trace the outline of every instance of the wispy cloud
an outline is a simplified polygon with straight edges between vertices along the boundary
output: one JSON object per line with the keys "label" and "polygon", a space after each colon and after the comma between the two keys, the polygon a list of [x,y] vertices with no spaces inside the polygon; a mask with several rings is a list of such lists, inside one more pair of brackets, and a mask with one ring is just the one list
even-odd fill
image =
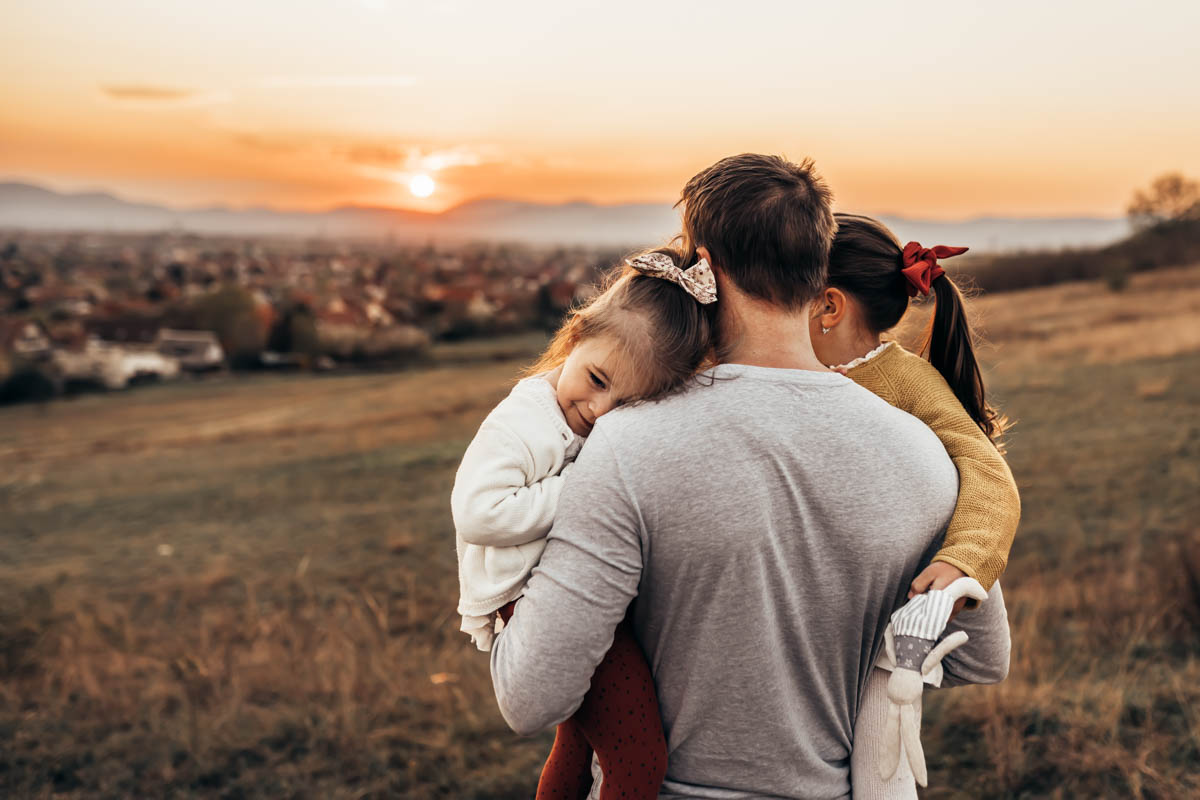
{"label": "wispy cloud", "polygon": [[102,93],[113,99],[122,100],[174,101],[188,98],[195,94],[194,90],[168,87],[141,85],[109,85],[100,87]]}
{"label": "wispy cloud", "polygon": [[475,166],[498,159],[498,153],[494,147],[472,147],[462,146],[452,148],[435,150],[425,152],[417,151],[410,153],[409,158],[415,168],[436,172],[449,168],[464,166]]}
{"label": "wispy cloud", "polygon": [[274,154],[284,154],[295,153],[305,148],[304,143],[295,139],[275,136],[267,136],[255,133],[236,133],[232,135],[233,142],[254,150]]}
{"label": "wispy cloud", "polygon": [[203,91],[185,88],[142,84],[109,84],[99,86],[100,95],[106,100],[120,104],[162,108],[203,106],[229,102],[232,95],[223,91]]}
{"label": "wispy cloud", "polygon": [[496,148],[491,146],[458,146],[442,148],[428,148],[412,145],[400,145],[372,142],[355,144],[343,149],[342,154],[350,162],[371,167],[383,167],[414,172],[435,172],[454,167],[475,166],[498,159],[499,154]]}
{"label": "wispy cloud", "polygon": [[343,150],[342,154],[351,163],[375,166],[398,166],[404,159],[406,150],[402,148],[383,144],[371,143],[351,145]]}
{"label": "wispy cloud", "polygon": [[448,169],[479,166],[505,160],[505,155],[498,147],[488,144],[454,145],[441,147],[379,138],[346,138],[293,131],[237,130],[226,130],[230,140],[243,147],[269,155],[295,156],[300,154],[319,159],[332,159],[350,165],[362,175],[389,180],[404,181],[418,174],[434,174]]}
{"label": "wispy cloud", "polygon": [[402,88],[416,85],[417,79],[410,75],[381,74],[377,75],[326,75],[304,76],[275,76],[262,79],[257,85],[260,89],[345,89]]}

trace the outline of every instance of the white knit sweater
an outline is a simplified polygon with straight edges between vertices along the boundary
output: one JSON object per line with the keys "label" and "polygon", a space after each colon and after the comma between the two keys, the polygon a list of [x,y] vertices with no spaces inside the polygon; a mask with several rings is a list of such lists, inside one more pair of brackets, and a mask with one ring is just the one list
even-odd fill
{"label": "white knit sweater", "polygon": [[543,376],[522,379],[484,421],[463,457],[451,495],[451,508],[456,529],[460,590],[458,613],[463,616],[462,631],[469,633],[480,650],[490,650],[494,634],[495,611],[520,596],[531,571],[540,558],[555,515],[563,482],[584,440],[571,431],[557,403],[555,389]]}

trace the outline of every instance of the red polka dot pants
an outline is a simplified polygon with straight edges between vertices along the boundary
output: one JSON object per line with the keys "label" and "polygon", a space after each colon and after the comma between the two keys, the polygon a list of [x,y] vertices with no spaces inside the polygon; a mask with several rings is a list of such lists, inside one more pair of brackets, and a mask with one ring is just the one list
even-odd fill
{"label": "red polka dot pants", "polygon": [[[592,788],[591,761],[595,753],[603,774],[600,800],[652,800],[657,797],[666,772],[667,762],[666,745],[653,681],[647,662],[627,623],[623,621],[616,630],[613,645],[594,673],[589,691],[574,716],[558,726],[554,745],[543,769],[536,794],[536,800],[584,800]],[[502,616],[507,623],[515,603],[501,609]]]}

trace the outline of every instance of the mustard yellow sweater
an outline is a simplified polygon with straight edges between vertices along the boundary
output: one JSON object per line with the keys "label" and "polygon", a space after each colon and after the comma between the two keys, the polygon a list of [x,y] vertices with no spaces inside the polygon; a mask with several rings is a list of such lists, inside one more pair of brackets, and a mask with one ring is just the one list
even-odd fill
{"label": "mustard yellow sweater", "polygon": [[934,558],[957,567],[989,589],[1005,568],[1020,516],[1020,498],[1011,472],[1003,457],[965,410],[941,375],[928,361],[893,342],[873,358],[848,370],[848,377],[896,407],[918,418],[937,435],[959,472],[960,482],[957,503],[941,549]]}

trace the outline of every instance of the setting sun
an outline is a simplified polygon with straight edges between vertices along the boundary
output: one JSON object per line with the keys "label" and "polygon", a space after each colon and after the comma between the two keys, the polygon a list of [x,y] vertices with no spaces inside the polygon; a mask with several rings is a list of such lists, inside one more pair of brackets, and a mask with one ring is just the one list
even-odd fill
{"label": "setting sun", "polygon": [[409,190],[415,197],[424,198],[431,196],[436,187],[435,182],[427,175],[421,174],[413,177],[409,183]]}

